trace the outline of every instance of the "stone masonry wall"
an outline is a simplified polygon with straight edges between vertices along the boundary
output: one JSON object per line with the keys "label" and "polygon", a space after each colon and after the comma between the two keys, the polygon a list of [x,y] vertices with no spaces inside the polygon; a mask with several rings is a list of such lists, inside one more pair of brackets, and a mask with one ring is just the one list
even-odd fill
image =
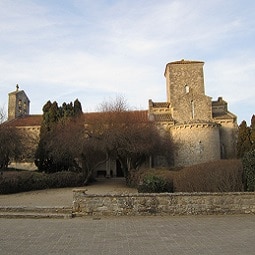
{"label": "stone masonry wall", "polygon": [[219,128],[217,124],[209,123],[195,123],[191,124],[181,125],[176,125],[170,128],[170,131],[176,146],[174,157],[174,166],[182,166],[208,162],[209,161],[219,160],[221,158],[220,151],[220,143]]}
{"label": "stone masonry wall", "polygon": [[30,102],[24,91],[18,91],[17,89],[17,91],[10,93],[9,93],[8,112],[8,120],[10,120],[14,119],[18,117],[24,116],[29,114],[29,106]]}
{"label": "stone masonry wall", "polygon": [[75,189],[73,192],[73,212],[75,216],[130,216],[169,215],[199,215],[222,214],[255,214],[255,192],[245,193],[162,193],[158,194],[152,193],[127,194],[109,195],[92,195],[86,194],[86,189]]}
{"label": "stone masonry wall", "polygon": [[203,68],[203,62],[185,61],[181,61],[176,64],[174,63],[169,63],[166,67],[165,73],[167,88],[167,100],[173,108],[173,119],[179,123],[187,122],[195,120],[211,121],[212,117],[212,111],[211,98],[205,95],[204,83]]}
{"label": "stone masonry wall", "polygon": [[226,159],[235,158],[237,153],[236,148],[238,125],[235,123],[237,122],[229,121],[218,121],[218,122],[220,125],[220,137],[222,149],[222,157],[223,159],[228,158]]}

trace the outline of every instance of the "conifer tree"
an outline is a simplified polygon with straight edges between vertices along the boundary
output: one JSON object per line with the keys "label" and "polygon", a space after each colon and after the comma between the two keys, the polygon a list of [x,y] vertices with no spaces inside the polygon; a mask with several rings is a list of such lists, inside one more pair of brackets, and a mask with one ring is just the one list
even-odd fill
{"label": "conifer tree", "polygon": [[[69,124],[71,124],[73,118],[82,114],[82,108],[80,103],[77,98],[74,103],[63,103],[61,107],[58,106],[57,102],[53,102],[49,101],[43,106],[43,120],[41,125],[40,134],[40,138],[38,146],[35,155],[35,162],[37,166],[40,171],[51,172],[66,170],[70,168],[70,164],[72,164],[73,159],[69,149],[64,146],[64,139],[63,135]],[[62,140],[60,138],[62,134]]]}
{"label": "conifer tree", "polygon": [[248,127],[246,121],[242,121],[242,122],[239,126],[238,133],[237,150],[237,155],[239,158],[243,157],[243,155],[251,149],[250,132],[250,127]]}
{"label": "conifer tree", "polygon": [[255,115],[253,115],[251,119],[250,135],[251,149],[254,150],[255,148]]}
{"label": "conifer tree", "polygon": [[77,98],[74,102],[74,115],[75,117],[79,117],[82,113],[82,106],[78,99]]}

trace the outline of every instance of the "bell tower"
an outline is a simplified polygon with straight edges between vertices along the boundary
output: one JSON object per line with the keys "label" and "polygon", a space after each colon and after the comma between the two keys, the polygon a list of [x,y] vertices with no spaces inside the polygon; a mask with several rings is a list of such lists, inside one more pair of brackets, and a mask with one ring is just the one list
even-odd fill
{"label": "bell tower", "polygon": [[181,123],[198,121],[209,121],[212,119],[211,98],[205,95],[204,76],[203,72],[203,68],[204,62],[198,61],[181,60],[169,63],[166,66],[165,72],[167,92],[167,102],[171,104],[173,118],[177,123]]}
{"label": "bell tower", "polygon": [[16,87],[16,91],[9,93],[8,112],[8,120],[11,120],[20,117],[24,116],[29,115],[29,109],[30,101],[29,99],[23,90],[19,90],[19,86],[17,83]]}

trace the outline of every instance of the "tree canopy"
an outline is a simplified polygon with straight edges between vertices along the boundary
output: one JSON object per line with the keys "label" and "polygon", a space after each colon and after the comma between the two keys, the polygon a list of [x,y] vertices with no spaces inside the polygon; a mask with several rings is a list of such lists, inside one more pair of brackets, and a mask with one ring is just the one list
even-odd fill
{"label": "tree canopy", "polygon": [[116,99],[108,102],[103,102],[100,107],[100,112],[83,115],[80,104],[77,100],[74,104],[64,104],[59,108],[56,102],[47,102],[43,108],[43,122],[41,128],[40,142],[37,151],[37,164],[39,169],[48,172],[72,169],[83,171],[85,177],[84,182],[87,182],[96,168],[109,160],[119,161],[124,175],[127,179],[131,169],[137,169],[153,155],[159,155],[166,154],[166,158],[170,158],[173,148],[173,144],[169,135],[158,129],[154,122],[148,121],[147,111],[133,111],[129,109],[123,97],[116,97]]}
{"label": "tree canopy", "polygon": [[247,121],[242,121],[242,122],[239,126],[238,132],[237,149],[237,156],[240,158],[242,158],[246,152],[248,152],[255,149],[255,115],[253,115],[251,119],[251,123],[249,127],[246,122]]}
{"label": "tree canopy", "polygon": [[[97,162],[105,162],[110,159],[119,161],[121,165],[122,170],[125,177],[128,178],[131,169],[137,169],[153,155],[166,154],[166,158],[170,158],[171,152],[172,154],[173,144],[168,134],[161,132],[154,123],[148,120],[147,111],[133,111],[129,109],[123,97],[116,97],[116,99],[111,101],[102,103],[101,106],[100,113],[96,114],[91,118],[86,120],[87,125],[86,129],[87,137],[84,143],[86,149],[88,145],[87,152],[83,151],[84,157],[88,156],[88,152],[92,150],[98,153],[100,160]],[[88,157],[84,162],[93,162]],[[95,168],[98,164],[94,164]],[[89,170],[91,174],[92,169]]]}
{"label": "tree canopy", "polygon": [[7,168],[9,164],[11,159],[16,159],[20,157],[21,155],[22,149],[21,142],[21,138],[15,127],[12,127],[3,122],[6,120],[6,115],[4,109],[5,108],[0,108],[0,169]]}
{"label": "tree canopy", "polygon": [[[57,102],[53,102],[49,101],[43,106],[43,118],[40,131],[40,138],[38,146],[35,155],[35,162],[39,170],[47,172],[53,172],[67,170],[75,166],[74,156],[72,150],[70,146],[70,140],[66,138],[74,137],[70,129],[79,118],[82,114],[82,108],[80,103],[77,98],[72,104],[72,102],[68,104],[64,103],[59,108]],[[76,147],[73,144],[72,147]]]}

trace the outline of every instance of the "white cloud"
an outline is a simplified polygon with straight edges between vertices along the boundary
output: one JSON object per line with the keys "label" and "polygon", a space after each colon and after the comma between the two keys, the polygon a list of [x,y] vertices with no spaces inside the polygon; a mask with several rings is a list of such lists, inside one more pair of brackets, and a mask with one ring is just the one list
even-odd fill
{"label": "white cloud", "polygon": [[243,53],[240,55],[216,60],[209,63],[208,62],[207,73],[210,78],[207,80],[210,85],[210,92],[215,95],[216,93],[225,95],[231,103],[239,102],[245,100],[250,100],[254,97],[255,93],[255,88],[252,84],[252,82],[255,78],[255,72],[254,74],[255,66],[255,61],[254,56],[251,58],[248,57],[247,53]]}
{"label": "white cloud", "polygon": [[32,103],[33,109],[40,109],[48,98],[56,98],[61,101],[82,96],[91,109],[100,100],[112,94],[120,93],[127,95],[130,105],[146,107],[149,98],[160,101],[165,100],[165,81],[163,76],[165,64],[182,58],[205,61],[205,77],[207,94],[214,97],[222,96],[234,105],[254,97],[255,91],[251,85],[254,78],[254,50],[255,30],[254,17],[255,5],[253,1],[247,1],[245,5],[236,1],[206,1],[198,0],[158,1],[154,0],[148,1],[141,0],[137,1],[64,1],[60,3],[53,1],[4,1],[0,1],[0,69],[2,74],[0,78],[0,105],[7,102],[7,93],[14,89],[16,83],[20,83],[22,88],[29,92]]}

